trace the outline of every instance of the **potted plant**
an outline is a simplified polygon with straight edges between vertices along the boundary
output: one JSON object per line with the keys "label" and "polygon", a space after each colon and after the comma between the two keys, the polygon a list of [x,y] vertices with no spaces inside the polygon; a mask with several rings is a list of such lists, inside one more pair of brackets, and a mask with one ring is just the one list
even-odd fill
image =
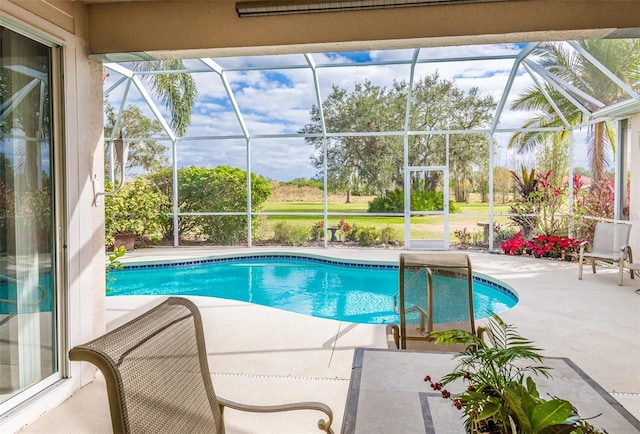
{"label": "potted plant", "polygon": [[126,250],[133,250],[136,236],[147,236],[151,241],[160,240],[164,213],[161,210],[168,205],[168,199],[164,195],[157,191],[151,183],[143,178],[138,178],[132,181],[127,181],[123,187],[118,193],[105,197],[105,236],[107,245],[119,246],[123,244]]}
{"label": "potted plant", "polygon": [[559,240],[560,247],[562,251],[562,257],[567,261],[571,261],[575,252],[579,250],[579,246],[582,241],[571,238],[566,237]]}
{"label": "potted plant", "polygon": [[521,255],[524,251],[527,245],[527,242],[522,233],[523,232],[518,232],[510,239],[506,240],[502,242],[501,247],[506,254],[513,255]]}
{"label": "potted plant", "polygon": [[[464,412],[465,426],[468,433],[516,433],[520,434],[547,433],[603,433],[578,416],[576,409],[567,401],[559,398],[545,399],[538,392],[533,376],[538,375],[549,377],[550,368],[542,364],[543,360],[540,351],[531,341],[520,336],[512,325],[507,324],[497,315],[493,314],[488,321],[486,329],[477,335],[459,329],[432,333],[437,343],[465,343],[465,350],[455,356],[460,361],[454,370],[435,383],[428,375],[425,379],[433,389],[441,392],[443,398],[450,400],[455,407]],[[466,384],[466,390],[456,395],[448,391],[445,386],[458,380]]]}
{"label": "potted plant", "polygon": [[548,237],[545,235],[539,235],[530,241],[528,245],[533,254],[537,258],[544,257],[549,255],[550,246],[548,242]]}

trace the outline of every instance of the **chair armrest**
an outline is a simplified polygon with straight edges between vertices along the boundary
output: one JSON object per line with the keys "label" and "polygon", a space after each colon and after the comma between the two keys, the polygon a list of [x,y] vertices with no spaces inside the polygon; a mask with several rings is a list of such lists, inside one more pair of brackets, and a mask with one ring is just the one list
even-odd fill
{"label": "chair armrest", "polygon": [[585,250],[588,252],[592,251],[591,250],[591,243],[588,241],[582,241],[579,245],[579,252],[581,257]]}
{"label": "chair armrest", "polygon": [[629,262],[633,262],[632,255],[631,245],[625,245],[619,248],[622,256],[624,259],[628,259]]}
{"label": "chair armrest", "polygon": [[487,333],[487,329],[486,326],[478,326],[477,329],[476,334],[478,338],[479,339],[483,341],[484,341],[485,337],[485,333]]}
{"label": "chair armrest", "polygon": [[316,410],[325,413],[327,416],[328,420],[320,419],[317,425],[319,429],[329,434],[333,434],[331,427],[333,420],[333,414],[331,409],[326,404],[318,402],[302,402],[286,404],[266,406],[258,406],[239,403],[225,399],[226,398],[217,397],[218,403],[222,411],[224,407],[227,407],[236,410],[260,413],[269,413],[286,411],[305,410]]}

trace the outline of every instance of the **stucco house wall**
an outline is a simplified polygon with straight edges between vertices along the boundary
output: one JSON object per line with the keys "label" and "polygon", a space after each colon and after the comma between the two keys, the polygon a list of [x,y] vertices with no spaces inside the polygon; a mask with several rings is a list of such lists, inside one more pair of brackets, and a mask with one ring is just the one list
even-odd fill
{"label": "stucco house wall", "polygon": [[[55,43],[60,46],[60,63],[63,69],[59,98],[54,99],[55,111],[58,115],[54,129],[55,136],[58,208],[62,210],[59,221],[61,230],[57,240],[58,258],[63,279],[59,286],[59,310],[67,324],[66,331],[62,330],[62,355],[70,347],[85,341],[105,330],[104,234],[104,208],[92,206],[93,196],[91,179],[94,173],[102,174],[104,165],[103,152],[102,67],[100,63],[89,59],[87,8],[85,4],[76,2],[55,2],[58,7],[53,9],[47,2],[24,2],[0,1],[0,23],[30,36]],[[63,379],[28,402],[8,412],[0,420],[3,432],[12,432],[27,424],[68,398],[74,391],[94,378],[95,371],[90,365],[76,363],[70,364],[63,361],[59,369]]]}

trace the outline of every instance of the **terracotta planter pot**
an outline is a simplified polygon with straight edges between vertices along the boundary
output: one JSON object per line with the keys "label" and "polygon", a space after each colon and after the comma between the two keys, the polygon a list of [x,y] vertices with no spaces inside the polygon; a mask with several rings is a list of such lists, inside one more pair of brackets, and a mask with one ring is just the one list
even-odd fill
{"label": "terracotta planter pot", "polygon": [[130,233],[123,233],[121,234],[115,234],[114,237],[115,239],[114,244],[114,248],[121,247],[119,246],[124,246],[125,250],[129,251],[134,249],[135,246],[136,234]]}

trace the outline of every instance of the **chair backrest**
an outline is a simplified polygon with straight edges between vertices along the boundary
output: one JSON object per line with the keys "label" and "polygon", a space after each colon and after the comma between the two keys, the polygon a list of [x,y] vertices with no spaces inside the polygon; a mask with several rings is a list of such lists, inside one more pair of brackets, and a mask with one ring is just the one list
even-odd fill
{"label": "chair backrest", "polygon": [[399,286],[400,348],[407,348],[407,340],[420,340],[431,341],[429,335],[432,331],[456,329],[475,333],[475,326],[473,304],[473,280],[471,263],[468,255],[460,253],[408,253],[400,255]]}
{"label": "chair backrest", "polygon": [[69,354],[71,359],[91,362],[101,370],[105,377],[114,433],[158,433],[167,432],[178,433],[195,432],[224,433],[221,414],[214,391],[208,367],[201,316],[196,306],[187,299],[172,297],[133,320],[97,339],[72,349]]}
{"label": "chair backrest", "polygon": [[592,254],[617,255],[621,254],[620,250],[623,246],[628,245],[631,227],[631,224],[622,223],[598,222],[595,228],[594,237],[592,245]]}

